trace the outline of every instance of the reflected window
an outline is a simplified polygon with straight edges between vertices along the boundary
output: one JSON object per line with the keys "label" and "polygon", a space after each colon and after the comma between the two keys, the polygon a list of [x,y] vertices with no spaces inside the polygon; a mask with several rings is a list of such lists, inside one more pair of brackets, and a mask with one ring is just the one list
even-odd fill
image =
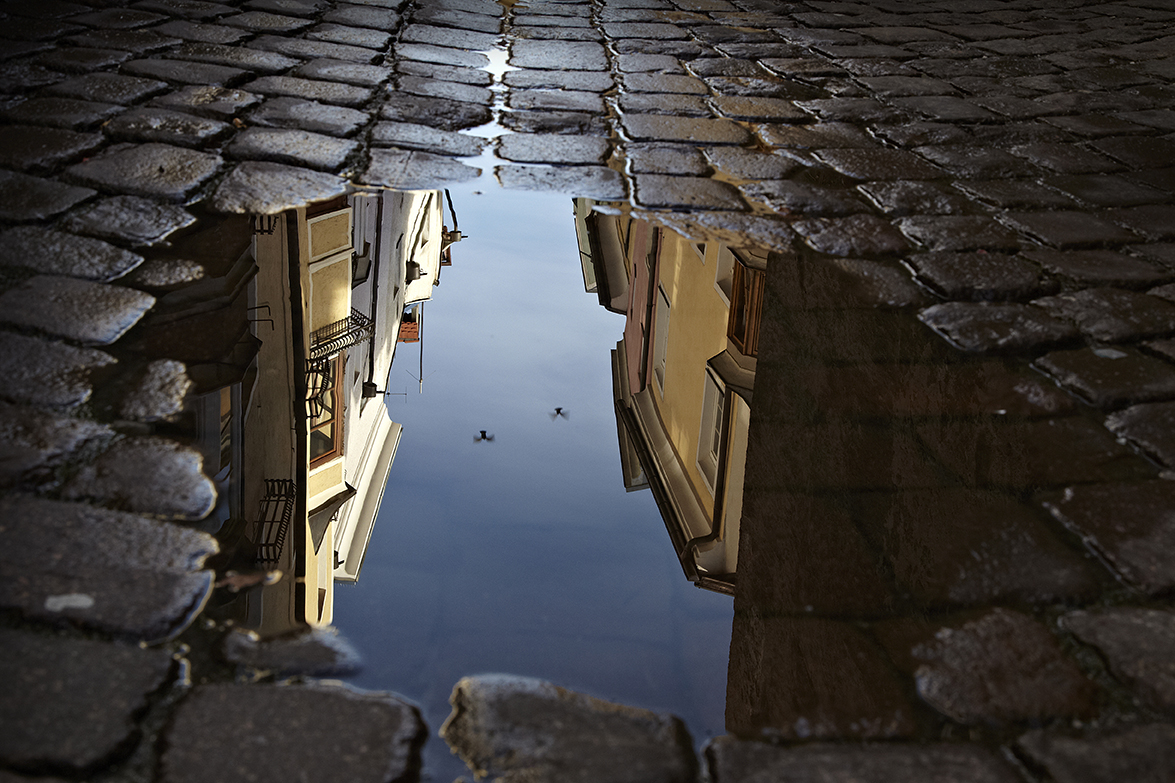
{"label": "reflected window", "polygon": [[751,357],[757,356],[757,349],[762,306],[765,284],[765,274],[761,271],[749,268],[742,263],[734,263],[734,270],[728,327],[728,337],[743,355]]}
{"label": "reflected window", "polygon": [[333,383],[330,389],[321,396],[321,406],[315,406],[310,421],[310,456],[312,468],[319,464],[335,457],[340,453],[342,442],[342,405],[343,353],[333,360]]}
{"label": "reflected window", "polygon": [[659,287],[656,314],[654,324],[654,335],[655,341],[654,345],[653,362],[654,374],[659,388],[663,393],[665,378],[665,371],[669,325],[670,303],[663,288]]}
{"label": "reflected window", "polygon": [[725,391],[720,383],[710,371],[705,374],[705,386],[703,400],[702,417],[697,458],[698,466],[712,494],[715,489],[722,445],[722,431],[725,418]]}
{"label": "reflected window", "polygon": [[734,268],[739,262],[735,254],[728,248],[723,246],[718,249],[715,284],[729,306],[733,287]]}

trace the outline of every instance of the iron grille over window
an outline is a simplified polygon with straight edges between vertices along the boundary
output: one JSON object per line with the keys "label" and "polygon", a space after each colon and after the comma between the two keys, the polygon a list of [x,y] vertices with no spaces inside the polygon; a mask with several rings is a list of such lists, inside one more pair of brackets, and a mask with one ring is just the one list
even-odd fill
{"label": "iron grille over window", "polygon": [[262,566],[275,565],[279,562],[288,532],[297,495],[296,485],[292,480],[280,479],[265,479],[266,493],[259,503],[258,517],[254,522],[252,535],[256,548],[255,564]]}
{"label": "iron grille over window", "polygon": [[349,316],[317,330],[311,334],[310,360],[319,359],[334,355],[340,351],[358,344],[368,339],[373,335],[375,328],[374,321],[356,310],[352,310]]}

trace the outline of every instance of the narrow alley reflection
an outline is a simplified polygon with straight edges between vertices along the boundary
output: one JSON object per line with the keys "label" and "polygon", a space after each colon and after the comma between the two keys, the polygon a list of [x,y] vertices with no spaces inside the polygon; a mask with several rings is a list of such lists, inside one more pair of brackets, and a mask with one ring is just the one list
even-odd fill
{"label": "narrow alley reflection", "polygon": [[[424,309],[461,233],[444,225],[445,194],[440,191],[361,191],[276,215],[254,217],[250,246],[237,261],[235,292],[211,318],[221,326],[233,323],[240,337],[210,365],[217,369],[197,384],[199,440],[207,469],[221,488],[221,501],[212,523],[223,545],[218,570],[261,573],[250,590],[217,593],[226,602],[209,610],[216,617],[272,637],[306,626],[329,626],[334,613],[334,584],[357,581],[402,432],[382,402],[397,344],[420,342]],[[193,334],[206,327],[192,323]]]}
{"label": "narrow alley reflection", "polygon": [[733,596],[736,579],[743,484],[767,255],[762,250],[733,249],[718,241],[692,241],[670,230],[613,210],[597,210],[590,199],[575,199],[576,227],[587,292],[597,294],[602,307],[625,316],[623,337],[611,355],[619,446],[626,489],[651,489],[685,574],[696,585]]}

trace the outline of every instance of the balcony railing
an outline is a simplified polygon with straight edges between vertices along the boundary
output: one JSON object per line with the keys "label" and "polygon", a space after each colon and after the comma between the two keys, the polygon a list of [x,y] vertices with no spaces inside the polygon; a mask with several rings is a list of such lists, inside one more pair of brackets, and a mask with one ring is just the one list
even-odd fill
{"label": "balcony railing", "polygon": [[345,349],[371,338],[375,330],[375,324],[373,320],[356,310],[352,310],[349,316],[319,329],[311,334],[310,360],[330,357]]}
{"label": "balcony railing", "polygon": [[252,540],[256,547],[255,564],[261,566],[273,566],[279,563],[288,533],[297,496],[296,484],[292,480],[282,479],[265,479],[266,493],[260,501],[257,518],[253,523]]}

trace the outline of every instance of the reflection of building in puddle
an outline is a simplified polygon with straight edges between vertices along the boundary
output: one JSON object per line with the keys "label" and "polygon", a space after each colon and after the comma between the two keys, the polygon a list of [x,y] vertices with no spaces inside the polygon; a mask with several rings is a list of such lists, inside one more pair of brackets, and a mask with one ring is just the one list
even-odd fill
{"label": "reflection of building in puddle", "polygon": [[622,468],[627,489],[651,488],[687,577],[702,587],[732,594],[736,576],[744,471],[766,255],[732,249],[718,242],[692,242],[673,232],[624,215],[595,212],[591,200],[576,199],[575,212],[586,289],[597,294],[603,307],[626,316],[623,338],[613,352],[613,374]]}
{"label": "reflection of building in puddle", "polygon": [[238,622],[270,636],[307,624],[329,624],[333,616],[333,582],[357,580],[402,430],[389,416],[382,397],[398,341],[420,341],[420,306],[439,283],[440,267],[450,264],[449,243],[460,236],[443,227],[441,191],[398,192],[361,192],[254,220],[251,258],[256,258],[255,274],[248,286],[253,333],[259,342],[248,372],[204,396],[204,449],[209,466],[220,466],[219,481],[230,490],[221,518],[230,520],[223,538],[240,542],[232,564],[238,567],[281,570],[282,581],[244,593],[233,610]]}

